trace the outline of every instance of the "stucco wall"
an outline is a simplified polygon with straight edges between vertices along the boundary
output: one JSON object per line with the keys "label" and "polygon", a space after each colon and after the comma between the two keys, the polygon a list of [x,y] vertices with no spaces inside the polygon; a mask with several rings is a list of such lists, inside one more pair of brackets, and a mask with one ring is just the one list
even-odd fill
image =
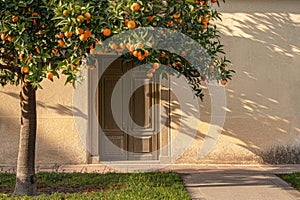
{"label": "stucco wall", "polygon": [[[72,109],[72,96],[73,90],[71,85],[64,87],[64,79],[60,80],[55,80],[55,84],[46,80],[43,84],[43,90],[38,90],[37,95],[38,129],[37,127],[37,158],[36,156],[37,165],[51,163],[51,164],[72,163],[86,163],[86,155],[85,150],[80,140],[75,127]],[[1,101],[0,108],[0,164],[15,164],[17,159],[18,146],[19,140],[20,120],[19,95],[19,87],[12,86],[0,87],[0,97]]]}
{"label": "stucco wall", "polygon": [[[232,67],[236,72],[233,81],[227,85],[227,115],[223,133],[213,151],[204,159],[197,159],[197,151],[201,145],[204,136],[200,134],[197,141],[179,162],[212,163],[252,163],[263,162],[258,155],[270,147],[279,144],[299,144],[300,134],[300,94],[299,90],[300,82],[300,9],[300,2],[296,0],[282,1],[257,1],[251,1],[229,0],[220,9],[223,15],[223,21],[218,23],[221,33],[221,40],[225,46],[226,57],[232,61]],[[203,116],[201,133],[205,135],[208,127],[209,118]],[[208,100],[202,104],[204,114],[206,109],[211,107]]]}
{"label": "stucco wall", "polygon": [[[227,115],[224,130],[216,145],[207,157],[200,160],[198,154],[210,124],[210,98],[207,92],[205,100],[201,105],[201,119],[198,136],[191,147],[177,162],[182,163],[262,163],[259,153],[273,144],[298,143],[300,134],[300,51],[300,1],[296,0],[279,1],[269,0],[265,1],[251,0],[244,1],[236,0],[229,0],[220,9],[223,14],[223,22],[219,23],[221,34],[221,40],[225,46],[226,55],[232,62],[232,68],[237,71],[233,80],[227,85]],[[44,90],[38,90],[38,118],[37,163],[87,163],[86,153],[75,126],[72,110],[72,98],[73,90],[71,86],[64,87],[64,79],[53,84],[48,80],[43,84]],[[19,88],[8,86],[0,89],[0,164],[15,164],[17,156],[20,113],[19,109],[18,92]],[[80,118],[86,117],[86,112],[78,108],[76,112]]]}

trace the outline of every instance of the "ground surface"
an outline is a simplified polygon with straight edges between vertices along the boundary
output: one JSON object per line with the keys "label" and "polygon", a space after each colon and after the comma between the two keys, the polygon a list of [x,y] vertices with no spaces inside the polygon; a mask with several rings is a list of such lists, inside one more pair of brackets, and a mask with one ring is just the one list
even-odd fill
{"label": "ground surface", "polygon": [[[38,183],[37,185],[39,194],[38,199],[112,199],[116,200],[118,199],[122,200],[127,199],[174,199],[187,200],[191,198],[185,189],[183,183],[178,174],[174,172],[166,173],[159,172],[143,173],[128,173],[124,174],[112,173],[103,174],[93,173],[89,174],[83,173],[37,173]],[[0,176],[0,199],[8,199],[13,191],[15,180],[15,174],[2,173]],[[32,199],[28,197],[15,197],[15,199]]]}

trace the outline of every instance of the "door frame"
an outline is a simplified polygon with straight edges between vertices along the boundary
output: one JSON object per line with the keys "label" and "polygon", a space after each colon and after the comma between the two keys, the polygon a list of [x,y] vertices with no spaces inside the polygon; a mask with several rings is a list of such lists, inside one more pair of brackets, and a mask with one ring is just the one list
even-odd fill
{"label": "door frame", "polygon": [[[88,85],[89,91],[88,115],[89,129],[87,137],[87,142],[89,151],[88,154],[88,163],[106,163],[102,161],[100,156],[101,150],[99,142],[100,138],[103,133],[99,129],[99,123],[97,117],[99,113],[97,113],[99,109],[99,99],[98,84],[100,80],[100,75],[103,74],[103,66],[108,66],[121,56],[106,54],[104,55],[95,55],[97,59],[96,67],[88,72]],[[151,163],[166,164],[171,162],[171,146],[172,144],[171,139],[172,129],[168,127],[166,133],[167,134],[159,134],[158,141],[159,147],[159,151],[158,160],[149,160],[133,161],[140,163],[150,162]],[[167,97],[167,101],[169,106],[167,109],[168,120],[168,124],[171,124],[172,120],[170,110],[171,112],[171,88],[169,87]],[[128,162],[132,163],[132,161],[111,161],[117,163],[121,163]],[[171,85],[171,76],[167,82],[168,87]]]}

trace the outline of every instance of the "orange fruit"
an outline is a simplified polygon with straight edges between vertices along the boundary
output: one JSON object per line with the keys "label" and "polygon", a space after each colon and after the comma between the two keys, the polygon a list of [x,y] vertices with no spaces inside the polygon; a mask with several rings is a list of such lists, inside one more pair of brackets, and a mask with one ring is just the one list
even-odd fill
{"label": "orange fruit", "polygon": [[78,23],[82,23],[84,20],[85,19],[83,15],[79,15],[78,17],[77,15],[77,21]]}
{"label": "orange fruit", "polygon": [[215,3],[219,0],[211,0],[212,3]]}
{"label": "orange fruit", "polygon": [[144,50],[144,56],[147,57],[149,56],[149,51],[148,50]]}
{"label": "orange fruit", "polygon": [[140,8],[140,4],[138,3],[133,3],[131,6],[131,10],[134,11],[138,11]]}
{"label": "orange fruit", "polygon": [[109,28],[105,28],[103,31],[103,35],[107,37],[111,35],[111,30]]}
{"label": "orange fruit", "polygon": [[135,46],[134,45],[130,45],[129,50],[130,51],[134,52],[133,51],[135,50]]}
{"label": "orange fruit", "polygon": [[11,43],[12,43],[12,36],[7,36],[7,40]]}
{"label": "orange fruit", "polygon": [[167,24],[168,26],[172,26],[173,25],[173,21],[169,21]]}
{"label": "orange fruit", "polygon": [[125,26],[129,26],[128,25],[129,20],[127,19],[125,19],[124,22]]}
{"label": "orange fruit", "polygon": [[133,54],[133,56],[138,57],[138,51],[134,51]]}
{"label": "orange fruit", "polygon": [[140,55],[142,56],[138,56],[138,60],[142,61],[143,59],[144,61],[144,56]]}
{"label": "orange fruit", "polygon": [[56,49],[52,49],[52,53],[55,54],[59,53],[58,52],[58,49],[54,48]]}
{"label": "orange fruit", "polygon": [[183,24],[183,20],[181,19],[179,19],[178,22],[181,26]]}
{"label": "orange fruit", "polygon": [[63,11],[63,15],[65,18],[68,14],[68,11],[66,10]]}
{"label": "orange fruit", "polygon": [[80,41],[86,41],[87,39],[84,34],[81,34],[79,37]]}
{"label": "orange fruit", "polygon": [[227,80],[226,79],[222,79],[221,83],[222,85],[226,85],[227,84]]}
{"label": "orange fruit", "polygon": [[212,64],[209,68],[210,71],[213,71],[214,70],[214,66]]}
{"label": "orange fruit", "polygon": [[19,59],[22,63],[23,59],[23,55],[21,54],[19,54]]}
{"label": "orange fruit", "polygon": [[154,17],[152,16],[148,16],[147,20],[151,22],[152,21],[154,20]]}
{"label": "orange fruit", "polygon": [[35,18],[33,21],[34,26],[35,25],[37,24],[37,20]]}
{"label": "orange fruit", "polygon": [[1,40],[5,41],[7,38],[7,36],[6,38],[4,33],[1,33]]}
{"label": "orange fruit", "polygon": [[174,13],[173,16],[173,18],[177,19],[180,18],[181,14],[179,13]]}
{"label": "orange fruit", "polygon": [[207,23],[203,23],[205,24],[202,24],[202,28],[205,29],[209,28],[208,27]]}
{"label": "orange fruit", "polygon": [[208,23],[210,19],[209,17],[205,17],[202,21],[202,23]]}
{"label": "orange fruit", "polygon": [[133,29],[136,28],[136,23],[135,22],[130,20],[130,22],[129,20],[127,26],[129,29]]}
{"label": "orange fruit", "polygon": [[53,73],[49,72],[51,73],[48,73],[47,78],[50,80],[54,79],[53,78]]}
{"label": "orange fruit", "polygon": [[72,31],[68,31],[70,32],[65,32],[65,34],[63,34],[67,37],[72,37],[73,33]]}
{"label": "orange fruit", "polygon": [[84,32],[84,36],[87,38],[89,38],[91,35],[92,34],[90,30],[85,30]]}
{"label": "orange fruit", "polygon": [[221,70],[225,70],[227,68],[224,66],[225,65],[221,66]]}
{"label": "orange fruit", "polygon": [[29,12],[31,12],[31,8],[29,6],[27,10]]}
{"label": "orange fruit", "polygon": [[80,28],[77,28],[78,34],[83,34],[84,32],[84,30]]}
{"label": "orange fruit", "polygon": [[157,69],[160,67],[159,63],[153,63],[152,68],[156,70]]}
{"label": "orange fruit", "polygon": [[23,73],[28,73],[29,72],[29,68],[27,67],[23,67],[22,69]]}
{"label": "orange fruit", "polygon": [[175,66],[181,67],[182,65],[183,64],[179,61],[175,63],[177,65]]}
{"label": "orange fruit", "polygon": [[32,59],[31,57],[27,57],[25,60],[25,64],[26,63]]}
{"label": "orange fruit", "polygon": [[164,58],[166,55],[166,54],[163,50],[160,56]]}
{"label": "orange fruit", "polygon": [[41,53],[40,49],[37,47],[35,47],[36,52],[39,54]]}
{"label": "orange fruit", "polygon": [[12,20],[14,23],[18,22],[19,18],[18,16],[14,16],[13,15]]}
{"label": "orange fruit", "polygon": [[152,78],[153,77],[153,73],[148,73],[147,76],[148,78]]}
{"label": "orange fruit", "polygon": [[64,37],[64,33],[62,32],[58,35],[56,35],[56,38],[61,39]]}
{"label": "orange fruit", "polygon": [[58,40],[59,45],[60,47],[64,47],[65,45],[64,41],[62,40]]}
{"label": "orange fruit", "polygon": [[91,14],[87,12],[87,13],[84,14],[86,20],[90,20],[91,16]]}
{"label": "orange fruit", "polygon": [[32,17],[38,17],[40,15],[36,12],[34,12],[33,14],[32,12]]}

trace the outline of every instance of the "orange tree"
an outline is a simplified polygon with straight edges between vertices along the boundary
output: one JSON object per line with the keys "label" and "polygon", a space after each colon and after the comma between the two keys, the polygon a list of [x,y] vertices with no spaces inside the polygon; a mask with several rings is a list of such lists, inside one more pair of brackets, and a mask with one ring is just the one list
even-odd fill
{"label": "orange tree", "polygon": [[[54,77],[66,76],[66,83],[74,84],[81,79],[80,72],[84,65],[80,62],[90,54],[102,53],[99,49],[107,51],[128,51],[123,58],[140,64],[147,63],[153,63],[147,76],[152,77],[153,73],[161,73],[164,77],[168,73],[160,69],[160,64],[168,65],[186,77],[196,95],[202,99],[201,80],[215,78],[225,85],[234,70],[229,70],[227,66],[228,61],[223,55],[223,51],[219,39],[217,28],[213,21],[220,18],[220,14],[216,10],[212,9],[214,4],[219,4],[218,0],[153,0],[149,1],[143,0],[116,0],[112,1],[104,0],[83,0],[79,1],[71,0],[62,1],[52,0],[29,1],[1,0],[0,17],[0,31],[1,35],[0,48],[0,83],[3,87],[8,84],[21,85],[20,95],[21,109],[21,125],[19,149],[17,168],[16,184],[14,193],[32,195],[36,194],[36,180],[34,168],[36,131],[36,90],[42,88],[41,83],[45,78],[53,81]],[[120,41],[112,41],[105,47],[101,41],[127,30],[133,30],[140,27],[161,27],[175,30],[188,36],[203,46],[211,60],[200,67],[193,65],[185,58],[187,54],[193,54],[193,49],[189,48],[177,54],[159,49],[152,48],[140,42]],[[146,42],[147,38],[142,41]]]}

